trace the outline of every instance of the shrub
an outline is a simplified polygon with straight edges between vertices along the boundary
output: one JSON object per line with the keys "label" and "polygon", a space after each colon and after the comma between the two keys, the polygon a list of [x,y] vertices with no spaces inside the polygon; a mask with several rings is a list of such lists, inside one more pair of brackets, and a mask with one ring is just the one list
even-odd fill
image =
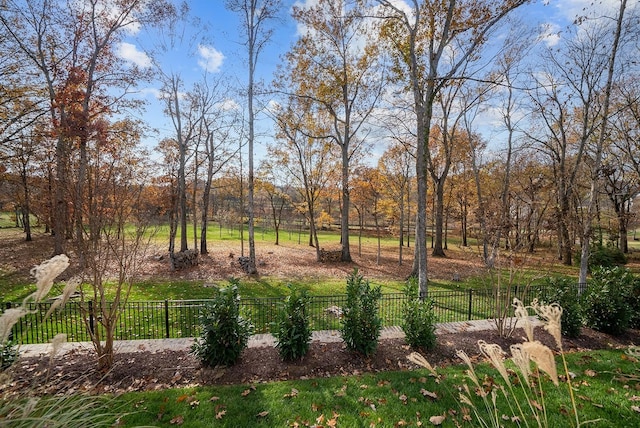
{"label": "shrub", "polygon": [[420,299],[416,280],[413,278],[406,283],[404,292],[407,299],[403,306],[403,317],[402,328],[405,334],[407,343],[415,348],[421,348],[425,350],[430,350],[434,349],[436,345],[435,324],[436,319],[433,309],[434,301],[431,299]]}
{"label": "shrub", "polygon": [[275,324],[273,333],[277,340],[276,346],[282,359],[289,361],[301,358],[308,352],[310,340],[312,334],[309,323],[309,316],[307,312],[309,297],[306,290],[298,290],[290,286],[291,291],[290,295],[286,298],[283,306],[278,313],[278,320]]}
{"label": "shrub", "polygon": [[231,286],[220,290],[213,300],[204,306],[200,319],[202,329],[200,338],[197,338],[192,348],[192,353],[200,360],[203,365],[213,367],[219,365],[233,365],[239,358],[242,352],[246,347],[253,328],[250,322],[240,315],[240,298],[238,292],[238,280],[232,279]]}
{"label": "shrub", "polygon": [[628,327],[631,320],[631,309],[630,300],[632,287],[635,280],[634,276],[626,269],[617,267],[613,268],[594,268],[591,281],[584,296],[584,308],[587,325],[595,330],[614,335],[622,334]]}
{"label": "shrub", "polygon": [[346,288],[347,298],[341,323],[341,331],[342,337],[348,348],[353,351],[359,352],[365,355],[370,355],[376,350],[379,336],[382,326],[381,320],[378,315],[378,307],[381,296],[381,286],[371,288],[368,280],[364,280],[362,276],[358,274],[358,270],[356,269],[351,273],[347,279],[347,284]]}
{"label": "shrub", "polygon": [[629,302],[631,311],[631,315],[629,327],[636,329],[640,329],[640,277],[635,277],[631,289]]}
{"label": "shrub", "polygon": [[564,309],[561,317],[562,335],[572,338],[580,336],[582,326],[584,321],[584,312],[580,300],[577,283],[573,280],[568,278],[547,278],[547,286],[550,291],[547,299],[549,303],[556,303]]}
{"label": "shrub", "polygon": [[[594,268],[601,267],[614,267],[623,265],[627,263],[627,259],[624,253],[618,248],[611,244],[604,245],[599,242],[591,244],[588,266],[590,272],[593,272]],[[581,252],[577,251],[574,257],[574,261],[576,265],[580,265]]]}
{"label": "shrub", "polygon": [[17,344],[9,340],[0,343],[0,371],[3,371],[10,367],[17,359],[19,355]]}

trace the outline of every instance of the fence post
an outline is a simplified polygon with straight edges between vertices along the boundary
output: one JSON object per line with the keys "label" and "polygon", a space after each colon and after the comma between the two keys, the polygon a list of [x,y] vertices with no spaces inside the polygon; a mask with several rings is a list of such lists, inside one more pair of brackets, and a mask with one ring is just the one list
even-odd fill
{"label": "fence post", "polygon": [[[8,341],[13,341],[13,326],[9,331],[8,338],[7,336]],[[12,303],[7,301],[5,310],[11,309],[12,307]]]}
{"label": "fence post", "polygon": [[473,289],[469,289],[468,311],[468,321],[471,321],[472,319],[472,311],[473,293]]}
{"label": "fence post", "polygon": [[170,336],[169,320],[169,316],[168,299],[165,299],[164,303],[165,315],[165,322],[166,338],[169,338]]}
{"label": "fence post", "polygon": [[94,331],[94,324],[93,307],[93,303],[90,299],[88,302],[89,320],[89,325],[90,335],[92,335],[93,337]]}

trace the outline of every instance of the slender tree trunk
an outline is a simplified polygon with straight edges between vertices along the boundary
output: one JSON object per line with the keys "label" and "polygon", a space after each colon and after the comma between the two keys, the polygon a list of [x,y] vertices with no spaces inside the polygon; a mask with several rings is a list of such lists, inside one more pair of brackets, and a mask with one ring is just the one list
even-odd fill
{"label": "slender tree trunk", "polygon": [[30,220],[30,205],[29,201],[30,197],[29,192],[27,176],[26,164],[23,164],[21,170],[21,178],[23,187],[23,191],[24,201],[22,212],[23,220],[23,227],[25,234],[25,241],[29,242],[32,241],[31,229]]}
{"label": "slender tree trunk", "polygon": [[435,183],[435,210],[434,215],[435,225],[435,229],[434,233],[435,239],[432,256],[439,257],[446,257],[443,246],[443,237],[444,215],[444,176],[441,176]]}
{"label": "slender tree trunk", "polygon": [[[341,260],[344,262],[351,262],[352,258],[350,253],[349,234],[349,216],[350,200],[349,177],[348,143],[346,141],[342,146],[342,177],[341,181],[342,187],[342,204],[341,227]],[[345,132],[349,132],[348,128]]]}
{"label": "slender tree trunk", "polygon": [[609,64],[607,80],[604,92],[605,93],[602,117],[602,122],[600,126],[600,133],[594,158],[594,164],[592,168],[592,175],[587,216],[584,226],[582,241],[579,282],[581,284],[586,283],[588,271],[588,263],[590,248],[590,241],[592,233],[592,226],[591,222],[594,217],[595,203],[597,196],[597,186],[600,179],[600,170],[602,159],[602,154],[604,143],[608,133],[607,129],[611,89],[613,84],[616,56],[620,40],[627,0],[622,0],[620,6],[618,14],[616,30],[612,47],[609,59]]}
{"label": "slender tree trunk", "polygon": [[403,261],[403,256],[404,234],[404,210],[405,212],[404,205],[404,189],[401,189],[399,193],[400,193],[399,210],[400,208],[399,229],[399,250],[398,265],[402,267]]}

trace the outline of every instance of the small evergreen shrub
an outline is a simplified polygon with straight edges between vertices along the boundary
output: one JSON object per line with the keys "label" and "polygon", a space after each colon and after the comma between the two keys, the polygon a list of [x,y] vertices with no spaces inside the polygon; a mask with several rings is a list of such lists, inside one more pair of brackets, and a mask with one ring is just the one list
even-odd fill
{"label": "small evergreen shrub", "polygon": [[580,335],[584,320],[584,312],[581,303],[576,281],[568,278],[547,278],[547,286],[550,291],[547,301],[551,304],[556,303],[562,307],[563,311],[561,319],[561,334],[570,338],[575,338]]}
{"label": "small evergreen shrub", "polygon": [[291,293],[285,300],[283,307],[280,309],[273,333],[277,340],[276,346],[282,359],[288,361],[299,359],[305,356],[308,351],[312,333],[310,327],[309,316],[307,310],[309,299],[308,294],[306,290],[299,290],[290,286]]}
{"label": "small evergreen shrub", "polygon": [[0,343],[0,372],[5,370],[11,366],[17,359],[19,355],[18,347],[16,343],[15,343],[10,340]]}
{"label": "small evergreen shrub", "polygon": [[[625,265],[627,263],[627,259],[624,253],[618,248],[611,244],[604,245],[600,242],[596,242],[591,245],[588,263],[589,272],[593,272],[594,268],[601,267],[612,267]],[[579,249],[574,256],[574,263],[579,266],[581,257],[581,252]]]}
{"label": "small evergreen shrub", "polygon": [[200,320],[202,330],[200,338],[197,338],[192,348],[192,353],[206,366],[212,367],[220,365],[233,365],[239,358],[242,352],[247,346],[249,337],[252,333],[253,327],[249,321],[240,315],[240,298],[238,292],[238,280],[231,279],[231,286],[220,290],[213,300],[203,307]]}
{"label": "small evergreen shrub", "polygon": [[630,301],[632,287],[635,280],[634,276],[626,269],[618,267],[610,268],[600,267],[594,269],[591,280],[584,297],[584,308],[587,325],[595,330],[614,335],[622,334],[629,326],[632,317]]}
{"label": "small evergreen shrub", "polygon": [[404,292],[407,299],[403,306],[403,317],[402,328],[405,334],[407,343],[414,348],[421,348],[425,350],[431,350],[435,348],[436,344],[435,326],[436,318],[433,310],[434,302],[432,299],[420,299],[418,285],[416,280],[413,278],[406,283]]}
{"label": "small evergreen shrub", "polygon": [[377,348],[379,335],[382,327],[382,323],[378,313],[379,301],[381,297],[381,287],[371,287],[368,280],[364,280],[362,276],[358,274],[358,270],[356,269],[348,276],[346,285],[347,300],[344,308],[343,317],[341,323],[341,332],[343,340],[349,349],[363,354],[366,356],[373,354]]}

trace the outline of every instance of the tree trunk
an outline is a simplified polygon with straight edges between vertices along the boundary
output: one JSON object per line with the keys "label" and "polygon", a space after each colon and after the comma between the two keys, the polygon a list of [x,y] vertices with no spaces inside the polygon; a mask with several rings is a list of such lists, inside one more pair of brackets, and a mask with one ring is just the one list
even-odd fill
{"label": "tree trunk", "polygon": [[349,178],[348,144],[344,143],[342,147],[342,204],[341,227],[341,261],[346,262],[351,262],[352,258],[350,253],[349,236],[349,215],[350,201]]}
{"label": "tree trunk", "polygon": [[432,254],[432,256],[439,257],[446,257],[443,246],[443,237],[444,215],[444,176],[435,182],[435,207],[434,218],[435,224],[434,237],[435,239]]}

